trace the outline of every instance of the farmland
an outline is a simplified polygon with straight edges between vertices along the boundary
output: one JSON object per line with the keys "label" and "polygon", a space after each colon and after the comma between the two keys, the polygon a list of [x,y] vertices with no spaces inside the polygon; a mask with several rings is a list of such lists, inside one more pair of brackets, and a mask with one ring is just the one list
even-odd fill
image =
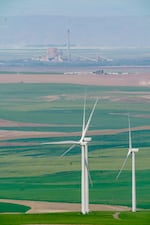
{"label": "farmland", "polygon": [[139,212],[135,214],[127,212],[120,213],[119,215],[119,219],[114,218],[116,214],[113,213],[115,212],[93,212],[88,215],[82,215],[79,213],[61,213],[41,214],[33,214],[27,215],[23,214],[13,215],[0,215],[0,217],[1,225],[6,225],[13,224],[11,225],[30,224],[39,224],[37,225],[44,224],[98,224],[110,225],[108,224],[117,225],[126,225],[130,224],[145,225],[149,225],[150,217],[150,216],[149,212]]}
{"label": "farmland", "polygon": [[149,92],[150,90],[149,86],[110,86],[101,86],[72,84],[46,83],[33,83],[17,82],[13,83],[6,83],[0,84],[0,124],[1,128],[0,137],[0,199],[15,199],[56,202],[61,202],[80,203],[80,148],[76,147],[73,151],[69,152],[64,158],[59,156],[70,146],[57,146],[41,145],[41,143],[49,141],[66,140],[78,140],[80,136],[81,132],[84,96],[86,91],[87,99],[86,113],[88,117],[91,108],[97,96],[99,100],[88,134],[93,136],[89,148],[89,163],[93,184],[90,185],[90,203],[131,206],[131,163],[130,158],[119,179],[116,182],[115,178],[127,153],[128,143],[128,127],[127,114],[130,113],[132,133],[132,141],[134,147],[139,147],[141,151],[136,155],[137,179],[137,208],[150,209],[149,193],[150,185],[149,147],[150,145],[150,124],[149,120],[150,116]]}

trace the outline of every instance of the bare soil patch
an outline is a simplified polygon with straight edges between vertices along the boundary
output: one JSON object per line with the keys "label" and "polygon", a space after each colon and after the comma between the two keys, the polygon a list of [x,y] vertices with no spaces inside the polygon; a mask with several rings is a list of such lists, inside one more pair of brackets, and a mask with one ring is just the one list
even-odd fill
{"label": "bare soil patch", "polygon": [[[0,199],[0,202],[4,202],[16,204],[25,205],[31,207],[31,209],[26,213],[42,213],[59,212],[79,212],[81,207],[81,204],[69,203],[55,203],[39,201],[38,201],[17,200],[1,199]],[[130,207],[120,206],[106,205],[96,204],[90,204],[90,210],[93,211],[130,211]]]}
{"label": "bare soil patch", "polygon": [[[0,140],[9,140],[20,139],[29,138],[27,139],[34,138],[38,138],[55,137],[74,137],[81,136],[81,132],[43,132],[29,131],[25,131],[7,130],[0,130]],[[95,130],[90,131],[89,130],[88,135],[94,136],[93,135],[97,136],[101,135],[105,135],[116,134],[124,132],[128,132],[128,128],[123,128],[125,129],[119,129]],[[15,143],[5,142],[1,142],[1,146],[23,146],[28,145],[28,143],[20,142]],[[139,130],[150,130],[150,126],[141,126],[139,127],[135,127],[131,129],[132,131]],[[37,145],[37,142],[33,142],[29,144],[32,145]]]}
{"label": "bare soil patch", "polygon": [[114,219],[120,220],[119,216],[120,212],[115,212],[113,215]]}
{"label": "bare soil patch", "polygon": [[86,74],[82,74],[78,75],[62,75],[58,74],[58,75],[49,74],[51,75],[39,74],[10,74],[0,74],[0,83],[58,83],[87,85],[104,86],[150,86],[150,74],[148,73],[131,74],[123,75],[114,75],[112,74],[108,75],[104,75]]}
{"label": "bare soil patch", "polygon": [[[58,124],[53,124],[39,123],[35,123],[21,122],[6,120],[0,119],[0,127],[60,127],[60,125]],[[61,124],[61,127],[67,127],[78,126],[80,125],[65,124]]]}

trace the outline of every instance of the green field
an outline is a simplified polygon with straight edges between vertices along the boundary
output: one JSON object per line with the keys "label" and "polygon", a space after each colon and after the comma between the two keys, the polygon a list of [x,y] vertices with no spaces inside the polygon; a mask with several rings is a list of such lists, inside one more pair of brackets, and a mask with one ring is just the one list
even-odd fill
{"label": "green field", "polygon": [[9,214],[5,215],[0,215],[0,221],[1,225],[8,225],[39,224],[95,224],[102,225],[100,224],[107,225],[135,225],[133,224],[140,225],[149,225],[150,219],[150,215],[149,211],[145,212],[140,212],[134,213],[124,212],[119,215],[119,219],[117,219],[113,218],[114,212],[97,212],[91,213],[87,215],[82,215],[79,213],[61,213],[41,214],[25,214],[27,215],[21,214],[13,215]]}
{"label": "green field", "polygon": [[26,212],[31,208],[26,206],[16,204],[6,203],[1,203],[0,201],[0,213],[7,213],[5,212],[10,213],[8,212],[13,213],[24,213]]}
{"label": "green field", "polygon": [[[1,125],[1,130],[16,131],[66,132],[68,133],[72,132],[81,131],[83,109],[84,93],[87,92],[87,105],[86,112],[88,117],[91,108],[96,98],[99,97],[99,101],[89,130],[115,130],[124,128],[128,128],[127,113],[130,113],[131,121],[131,128],[143,126],[143,130],[136,130],[132,132],[132,141],[134,147],[139,147],[141,151],[136,155],[137,195],[137,207],[145,209],[150,209],[150,166],[149,162],[150,130],[144,129],[144,126],[150,126],[150,109],[149,98],[150,88],[142,87],[94,87],[90,86],[86,87],[75,85],[49,84],[29,84],[20,83],[16,84],[0,84],[0,119],[5,120],[28,123],[37,123],[48,124],[52,126],[35,126],[31,125],[25,126],[5,126]],[[68,140],[67,133],[65,137],[59,138],[28,138],[9,140],[11,139],[0,141],[0,198],[53,201],[54,202],[80,202],[80,184],[81,177],[80,172],[81,168],[80,149],[78,146],[71,152],[61,159],[60,155],[70,146],[45,146],[39,144],[46,141]],[[96,203],[122,205],[131,206],[131,161],[129,159],[118,181],[115,180],[116,176],[127,153],[128,143],[128,132],[123,132],[116,134],[106,134],[93,136],[92,141],[89,146],[89,163],[93,185],[90,185],[90,203]],[[26,146],[11,146],[11,143],[20,143],[26,143]],[[69,139],[77,140],[80,137],[69,137]],[[2,146],[6,141],[9,146]],[[49,95],[52,98],[44,98]],[[35,145],[31,146],[34,141]]]}

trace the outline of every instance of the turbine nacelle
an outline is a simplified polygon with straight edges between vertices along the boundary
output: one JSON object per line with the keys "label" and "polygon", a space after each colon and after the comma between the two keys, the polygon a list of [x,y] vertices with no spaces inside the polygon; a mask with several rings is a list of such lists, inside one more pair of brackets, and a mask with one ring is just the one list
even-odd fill
{"label": "turbine nacelle", "polygon": [[79,142],[81,146],[84,146],[88,144],[88,142],[89,142],[93,139],[90,137],[85,137],[81,140],[79,141],[81,142]]}
{"label": "turbine nacelle", "polygon": [[91,137],[84,137],[83,142],[89,142],[93,139]]}
{"label": "turbine nacelle", "polygon": [[127,158],[128,158],[130,154],[134,152],[135,153],[136,153],[140,150],[137,148],[130,148],[128,149]]}
{"label": "turbine nacelle", "polygon": [[134,148],[130,149],[130,152],[135,152],[135,153],[139,151],[139,149],[137,148]]}

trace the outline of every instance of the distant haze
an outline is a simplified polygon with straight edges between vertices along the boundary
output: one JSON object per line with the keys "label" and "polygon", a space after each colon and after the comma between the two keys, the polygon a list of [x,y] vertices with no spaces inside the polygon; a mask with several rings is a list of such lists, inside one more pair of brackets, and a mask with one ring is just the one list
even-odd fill
{"label": "distant haze", "polygon": [[64,16],[71,17],[69,16],[78,17],[86,17],[121,16],[139,16],[150,15],[150,0],[0,0],[0,15],[3,16],[29,15],[55,15]]}
{"label": "distant haze", "polygon": [[0,36],[0,47],[8,46],[19,47],[26,45],[34,45],[39,44],[43,45],[54,44],[62,45],[66,44],[67,40],[67,29],[70,28],[70,34],[71,44],[79,46],[93,46],[116,47],[150,47],[150,16],[129,16],[95,17],[76,17],[54,16],[41,16],[36,15],[32,16],[17,16],[1,17]]}
{"label": "distant haze", "polygon": [[3,46],[10,45],[18,47],[25,45],[33,45],[40,44],[44,45],[53,44],[66,44],[67,36],[67,29],[70,28],[70,34],[71,44],[81,46],[86,46],[88,45],[93,46],[116,47],[128,47],[132,46],[137,47],[146,47],[150,46],[150,16],[118,17],[108,17],[92,18],[88,17],[84,18],[69,17],[43,16],[14,16],[1,19],[1,25],[0,29],[1,33],[0,38],[0,45]]}
{"label": "distant haze", "polygon": [[21,47],[25,45],[44,45],[53,44],[62,45],[66,44],[67,34],[67,29],[70,29],[71,44],[81,46],[88,45],[92,46],[113,47],[150,47],[150,0],[0,0],[0,47],[10,46],[15,47]]}

